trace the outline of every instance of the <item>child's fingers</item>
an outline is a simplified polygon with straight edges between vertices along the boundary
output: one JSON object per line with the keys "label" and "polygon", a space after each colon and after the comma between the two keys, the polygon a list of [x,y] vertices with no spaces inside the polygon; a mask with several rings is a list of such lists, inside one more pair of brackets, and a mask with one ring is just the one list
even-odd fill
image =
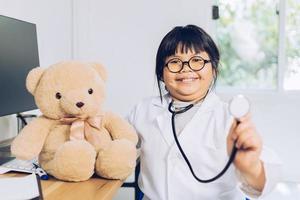
{"label": "child's fingers", "polygon": [[230,128],[229,133],[230,134],[236,129],[237,125],[237,121],[234,119],[232,123]]}
{"label": "child's fingers", "polygon": [[229,132],[228,137],[232,139],[233,135],[235,134],[235,130],[237,126],[237,122],[238,121],[234,120],[230,128]]}
{"label": "child's fingers", "polygon": [[237,126],[235,130],[236,134],[238,135],[243,132],[249,129],[253,129],[253,130],[255,129],[254,124],[249,120],[245,120],[247,121],[240,122]]}
{"label": "child's fingers", "polygon": [[245,132],[250,129],[253,129],[253,127],[251,123],[249,122],[241,122],[243,123],[239,123],[236,127],[232,134],[231,133],[231,138],[232,140],[236,140],[239,136],[241,134],[244,132]]}
{"label": "child's fingers", "polygon": [[241,144],[241,148],[245,150],[255,150],[259,148],[259,146],[258,141],[254,138],[256,137],[251,136],[247,138],[244,143]]}
{"label": "child's fingers", "polygon": [[236,146],[238,149],[243,148],[247,147],[245,146],[249,147],[249,143],[247,144],[246,144],[249,140],[252,136],[253,138],[253,132],[252,134],[251,130],[247,130],[249,131],[246,131],[239,135],[237,139],[236,140]]}
{"label": "child's fingers", "polygon": [[251,114],[249,111],[246,115],[240,118],[239,119],[240,122],[247,121],[247,120],[251,120]]}
{"label": "child's fingers", "polygon": [[249,150],[254,150],[254,151],[261,148],[262,144],[262,142],[259,135],[253,129],[249,129],[244,132],[240,134],[236,141],[236,146],[238,149]]}
{"label": "child's fingers", "polygon": [[230,155],[233,146],[234,144],[234,140],[232,139],[234,134],[235,134],[235,130],[237,125],[237,122],[238,121],[234,120],[230,128],[227,138],[227,151]]}
{"label": "child's fingers", "polygon": [[246,115],[240,118],[239,119],[240,122],[249,121],[251,121],[252,118],[251,113],[247,113]]}

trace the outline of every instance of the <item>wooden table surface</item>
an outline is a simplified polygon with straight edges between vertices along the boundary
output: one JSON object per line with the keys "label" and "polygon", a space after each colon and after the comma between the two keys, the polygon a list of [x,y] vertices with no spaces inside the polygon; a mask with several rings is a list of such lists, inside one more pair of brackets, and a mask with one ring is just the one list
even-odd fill
{"label": "wooden table surface", "polygon": [[[122,181],[118,180],[112,180],[102,179],[96,176],[86,181],[80,182],[74,183],[76,182],[66,182],[60,181],[52,177],[50,179],[45,181],[41,180],[42,190],[43,196],[45,200],[111,200],[123,183]],[[9,146],[13,138],[11,139],[0,142],[0,156],[10,156],[10,148]],[[18,173],[8,172],[8,173],[0,175],[0,177],[9,177],[24,176],[29,174],[22,173]]]}
{"label": "wooden table surface", "polygon": [[[123,182],[119,180],[110,180],[102,179],[98,177],[93,177],[86,181],[80,182],[74,183],[76,182],[68,182],[60,181],[50,176],[50,179],[41,181],[43,196],[45,200],[109,200],[113,198],[113,197],[121,186]],[[8,172],[10,173],[0,175],[0,177],[9,177],[24,176],[24,173],[16,173]]]}

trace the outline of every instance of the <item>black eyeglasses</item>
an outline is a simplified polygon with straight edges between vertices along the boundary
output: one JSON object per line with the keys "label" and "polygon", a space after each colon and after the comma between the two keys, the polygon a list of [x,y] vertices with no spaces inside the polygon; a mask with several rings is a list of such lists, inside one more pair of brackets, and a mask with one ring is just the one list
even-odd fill
{"label": "black eyeglasses", "polygon": [[210,60],[206,60],[199,56],[194,56],[189,59],[189,61],[183,61],[178,58],[174,58],[169,60],[165,65],[168,69],[169,71],[173,73],[177,73],[181,71],[183,68],[185,63],[186,64],[187,64],[189,68],[193,70],[194,71],[199,71],[203,69],[206,63],[212,62]]}

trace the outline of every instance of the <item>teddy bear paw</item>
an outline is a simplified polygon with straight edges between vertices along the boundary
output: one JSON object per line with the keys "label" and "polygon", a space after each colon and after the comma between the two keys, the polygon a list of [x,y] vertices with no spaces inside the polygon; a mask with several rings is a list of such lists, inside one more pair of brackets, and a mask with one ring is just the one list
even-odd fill
{"label": "teddy bear paw", "polygon": [[123,139],[119,139],[121,140],[116,140],[112,141],[110,147],[104,150],[99,152],[96,161],[96,173],[100,176],[105,178],[114,179],[120,179],[122,180],[127,178],[133,171],[135,167],[136,163],[136,150],[135,145],[131,142],[127,140]]}
{"label": "teddy bear paw", "polygon": [[94,171],[96,152],[92,145],[85,141],[81,140],[82,141],[69,141],[63,144],[58,150],[55,155],[54,160],[53,159],[55,168],[52,174],[57,178],[62,180],[71,181],[83,181],[89,179],[93,175]]}

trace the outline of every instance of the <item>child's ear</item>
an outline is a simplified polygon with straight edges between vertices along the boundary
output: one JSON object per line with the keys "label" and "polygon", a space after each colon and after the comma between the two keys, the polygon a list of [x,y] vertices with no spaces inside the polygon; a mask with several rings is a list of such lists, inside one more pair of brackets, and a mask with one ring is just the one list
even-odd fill
{"label": "child's ear", "polygon": [[35,91],[35,90],[37,86],[38,85],[43,73],[44,73],[45,69],[40,67],[35,67],[37,68],[33,68],[28,74],[26,80],[26,87],[29,92],[33,95],[34,95]]}
{"label": "child's ear", "polygon": [[101,78],[105,81],[107,80],[107,73],[104,67],[99,63],[97,63],[93,62],[95,63],[90,63],[95,70],[97,71]]}

